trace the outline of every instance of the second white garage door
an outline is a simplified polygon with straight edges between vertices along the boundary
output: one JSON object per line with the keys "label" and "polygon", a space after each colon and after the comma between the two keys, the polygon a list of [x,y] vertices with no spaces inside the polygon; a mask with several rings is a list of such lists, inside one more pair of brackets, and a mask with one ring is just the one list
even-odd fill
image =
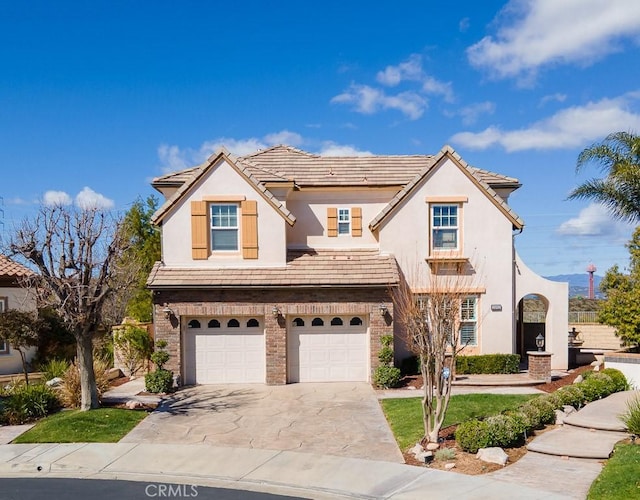
{"label": "second white garage door", "polygon": [[294,317],[288,327],[288,382],[326,382],[349,381],[369,381],[368,355],[369,351],[367,329],[362,317],[358,316],[325,317],[313,316],[309,317]]}
{"label": "second white garage door", "polygon": [[264,330],[262,318],[226,317],[224,318],[195,318],[187,319],[187,329],[185,333],[185,383],[190,384],[245,383],[265,383],[265,345]]}

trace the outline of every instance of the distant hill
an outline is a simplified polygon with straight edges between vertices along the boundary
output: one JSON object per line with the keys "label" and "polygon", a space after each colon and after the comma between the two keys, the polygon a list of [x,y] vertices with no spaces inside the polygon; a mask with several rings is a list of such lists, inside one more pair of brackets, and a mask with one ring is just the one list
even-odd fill
{"label": "distant hill", "polygon": [[[546,276],[545,278],[553,281],[562,282],[569,282],[569,297],[588,297],[589,285],[589,278],[588,273],[584,273],[576,274],[567,274],[552,276]],[[594,289],[596,298],[605,298],[599,291],[599,286],[603,276],[594,275]]]}

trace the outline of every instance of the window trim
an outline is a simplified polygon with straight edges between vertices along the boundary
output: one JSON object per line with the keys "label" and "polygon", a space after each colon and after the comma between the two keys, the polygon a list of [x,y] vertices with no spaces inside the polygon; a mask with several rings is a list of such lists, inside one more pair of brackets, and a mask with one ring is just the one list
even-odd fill
{"label": "window trim", "polygon": [[[343,207],[337,207],[337,232],[338,236],[350,236],[352,228],[352,219],[351,208]],[[341,231],[341,226],[345,227],[343,226],[346,225],[346,231]],[[346,215],[346,219],[342,219],[341,215]]]}
{"label": "window trim", "polygon": [[[459,343],[461,346],[478,347],[478,313],[479,297],[475,295],[469,295],[461,299],[460,312],[460,328]],[[462,337],[462,327],[465,325],[473,325],[473,342],[464,343]],[[464,315],[465,310],[464,303],[472,298],[473,301],[473,318],[465,318]]]}
{"label": "window trim", "polygon": [[[209,202],[208,206],[210,251],[212,255],[217,254],[217,255],[224,254],[228,255],[233,254],[237,254],[242,251],[241,240],[241,220],[242,215],[241,210],[241,204],[236,202],[225,202]],[[214,216],[213,211],[214,207],[235,207],[236,211],[235,216],[236,222],[236,226],[224,226],[214,227]],[[214,231],[225,232],[235,231],[236,237],[235,243],[236,249],[214,249]]]}

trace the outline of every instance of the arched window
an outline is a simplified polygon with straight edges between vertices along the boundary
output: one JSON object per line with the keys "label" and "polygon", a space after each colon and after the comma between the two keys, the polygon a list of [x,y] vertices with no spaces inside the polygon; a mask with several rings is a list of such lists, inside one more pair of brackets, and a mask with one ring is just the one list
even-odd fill
{"label": "arched window", "polygon": [[257,319],[253,318],[252,318],[247,321],[247,327],[259,327],[259,323]]}
{"label": "arched window", "polygon": [[298,317],[293,320],[293,325],[297,327],[300,327],[305,326],[305,323],[303,319]]}
{"label": "arched window", "polygon": [[236,328],[240,326],[240,324],[238,320],[234,318],[235,319],[230,319],[227,324],[227,327],[232,328]]}
{"label": "arched window", "polygon": [[331,321],[331,326],[339,326],[343,325],[343,321],[342,319],[338,317],[334,317]]}
{"label": "arched window", "polygon": [[350,325],[352,326],[356,326],[364,324],[363,323],[362,319],[359,317],[353,317],[350,321]]}
{"label": "arched window", "polygon": [[208,327],[211,328],[220,328],[220,322],[216,319],[211,319],[208,323]]}
{"label": "arched window", "polygon": [[188,328],[194,328],[198,329],[201,328],[201,325],[199,321],[194,319],[188,322]]}
{"label": "arched window", "polygon": [[317,317],[312,320],[312,326],[322,326],[324,325],[324,321],[321,318]]}

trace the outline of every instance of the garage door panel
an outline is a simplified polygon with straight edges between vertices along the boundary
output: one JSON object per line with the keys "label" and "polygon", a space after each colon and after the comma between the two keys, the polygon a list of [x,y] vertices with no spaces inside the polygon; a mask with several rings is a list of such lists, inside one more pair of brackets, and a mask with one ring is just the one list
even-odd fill
{"label": "garage door panel", "polygon": [[[187,383],[205,384],[216,383],[265,383],[265,341],[263,328],[249,328],[225,327],[229,320],[224,319],[219,322],[224,326],[217,328],[188,329],[185,335],[185,375]],[[241,325],[246,324],[247,318],[238,318]],[[202,325],[207,325],[208,321],[200,321]]]}

